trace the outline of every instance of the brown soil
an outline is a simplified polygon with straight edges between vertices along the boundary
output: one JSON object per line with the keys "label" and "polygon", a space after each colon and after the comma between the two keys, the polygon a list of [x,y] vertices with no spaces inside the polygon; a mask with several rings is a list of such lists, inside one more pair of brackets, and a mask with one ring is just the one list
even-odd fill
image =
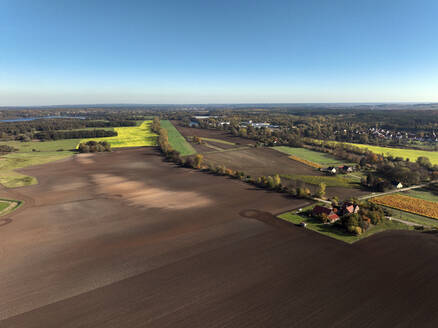
{"label": "brown soil", "polygon": [[134,149],[90,156],[32,168],[23,171],[38,178],[41,184],[12,190],[0,190],[0,197],[26,200],[26,204],[7,217],[8,223],[0,226],[0,327],[161,327],[402,327],[437,326],[438,285],[434,282],[438,272],[438,238],[434,235],[409,232],[381,233],[352,245],[343,243],[276,219],[273,214],[305,205],[304,201],[287,198],[279,194],[254,189],[238,181],[177,167],[162,160],[153,150]]}
{"label": "brown soil", "polygon": [[213,153],[204,155],[204,159],[207,161],[217,165],[224,165],[229,168],[242,171],[252,176],[265,176],[279,174],[319,175],[321,175],[320,172],[302,163],[290,159],[285,155],[275,150],[268,148],[254,148],[252,149],[248,149]]}
{"label": "brown soil", "polygon": [[191,136],[195,136],[208,138],[219,139],[230,142],[234,143],[238,146],[253,144],[255,144],[254,140],[238,137],[236,137],[226,131],[196,128],[184,127],[177,125],[180,123],[177,121],[171,121],[172,123],[181,134],[186,137]]}

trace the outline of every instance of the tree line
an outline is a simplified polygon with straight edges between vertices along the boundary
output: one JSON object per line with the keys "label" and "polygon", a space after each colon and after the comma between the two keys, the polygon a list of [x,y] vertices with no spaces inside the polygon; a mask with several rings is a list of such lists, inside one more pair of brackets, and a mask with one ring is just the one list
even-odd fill
{"label": "tree line", "polygon": [[54,140],[65,139],[71,139],[94,138],[111,137],[119,135],[116,131],[110,130],[101,130],[95,129],[97,130],[82,130],[60,131],[46,131],[35,133],[33,136],[34,139],[38,139],[42,141]]}

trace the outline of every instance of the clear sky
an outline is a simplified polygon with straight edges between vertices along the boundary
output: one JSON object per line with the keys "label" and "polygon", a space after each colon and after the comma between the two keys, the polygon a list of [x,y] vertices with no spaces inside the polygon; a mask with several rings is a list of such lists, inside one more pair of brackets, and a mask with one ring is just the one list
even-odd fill
{"label": "clear sky", "polygon": [[146,0],[0,0],[0,105],[32,105],[100,103],[234,103],[257,102],[438,102],[438,0],[432,0]]}

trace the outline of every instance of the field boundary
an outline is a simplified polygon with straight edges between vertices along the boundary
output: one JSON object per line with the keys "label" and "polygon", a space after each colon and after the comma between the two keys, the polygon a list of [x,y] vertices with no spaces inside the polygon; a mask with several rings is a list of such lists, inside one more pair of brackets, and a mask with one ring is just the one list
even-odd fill
{"label": "field boundary", "polygon": [[291,156],[287,156],[291,159],[299,162],[311,167],[318,169],[322,168],[323,166],[314,162],[304,159],[294,155],[289,155]]}

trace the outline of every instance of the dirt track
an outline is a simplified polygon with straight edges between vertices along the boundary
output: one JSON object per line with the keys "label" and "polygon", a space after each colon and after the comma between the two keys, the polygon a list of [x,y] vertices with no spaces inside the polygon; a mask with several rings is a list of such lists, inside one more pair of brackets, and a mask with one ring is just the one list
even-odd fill
{"label": "dirt track", "polygon": [[12,222],[0,226],[0,321],[0,327],[285,327],[380,327],[437,326],[438,287],[435,281],[438,274],[438,238],[433,235],[408,232],[399,232],[379,234],[351,246],[275,219],[272,214],[304,205],[302,200],[292,200],[276,194],[254,189],[237,181],[180,168],[164,162],[154,151],[137,149],[89,156],[28,169],[27,173],[38,177],[41,184],[11,191],[0,190],[0,197],[9,195],[26,200],[26,204],[15,213],[6,217]]}

